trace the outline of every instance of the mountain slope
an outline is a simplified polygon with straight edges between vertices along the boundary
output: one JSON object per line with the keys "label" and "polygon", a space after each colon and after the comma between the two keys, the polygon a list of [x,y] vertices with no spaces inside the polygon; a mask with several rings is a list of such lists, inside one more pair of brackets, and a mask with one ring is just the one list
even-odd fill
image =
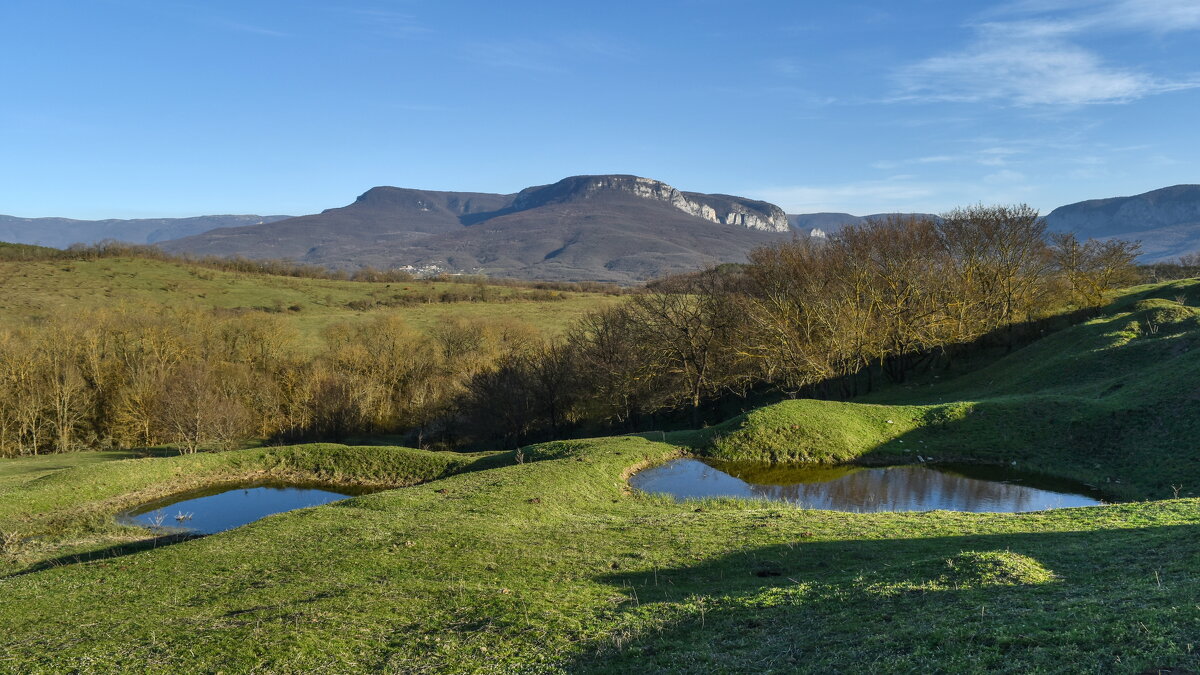
{"label": "mountain slope", "polygon": [[59,218],[28,218],[0,215],[0,241],[64,248],[77,243],[91,244],[108,239],[140,244],[150,244],[201,233],[212,229],[274,222],[290,216],[216,215],[182,218],[136,219],[129,220],[111,219],[94,221]]}
{"label": "mountain slope", "polygon": [[162,244],[166,250],[180,253],[280,257],[339,267],[413,267],[422,269],[556,280],[594,280],[628,283],[718,262],[741,262],[750,249],[791,236],[786,215],[775,205],[733,196],[682,192],[660,181],[627,175],[573,176],[549,185],[531,187],[513,195],[424,191],[390,187],[374,187],[348,206],[268,224],[220,229]]}
{"label": "mountain slope", "polygon": [[807,234],[816,229],[826,234],[834,233],[847,225],[861,225],[873,220],[885,219],[892,216],[923,218],[937,218],[934,214],[914,213],[888,213],[872,214],[864,216],[855,216],[847,213],[819,212],[820,213],[797,214],[789,214],[787,218],[791,227],[803,234]]}
{"label": "mountain slope", "polygon": [[1143,262],[1153,262],[1171,259],[1200,249],[1200,185],[1178,185],[1127,197],[1089,200],[1059,207],[1045,216],[1050,229],[1057,231],[1073,231],[1081,237],[1110,238],[1141,241],[1143,245]]}

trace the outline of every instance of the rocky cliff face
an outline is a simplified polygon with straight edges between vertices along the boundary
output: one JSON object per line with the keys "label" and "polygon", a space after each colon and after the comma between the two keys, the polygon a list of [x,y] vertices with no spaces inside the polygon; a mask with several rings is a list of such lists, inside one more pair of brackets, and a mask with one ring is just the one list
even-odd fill
{"label": "rocky cliff face", "polygon": [[526,209],[548,204],[608,197],[622,194],[666,203],[688,214],[711,222],[738,226],[767,232],[782,233],[789,231],[787,216],[779,207],[767,203],[724,195],[709,195],[683,192],[661,181],[629,175],[572,176],[552,185],[528,188],[517,195],[512,204],[513,209]]}

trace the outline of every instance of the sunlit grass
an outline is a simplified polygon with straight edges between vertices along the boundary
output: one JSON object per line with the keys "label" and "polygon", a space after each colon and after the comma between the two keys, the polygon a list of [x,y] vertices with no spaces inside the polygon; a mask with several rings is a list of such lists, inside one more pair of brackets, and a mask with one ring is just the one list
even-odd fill
{"label": "sunlit grass", "polygon": [[[1106,316],[1056,334],[957,380],[893,388],[864,403],[785,402],[703,431],[558,442],[470,457],[397,449],[320,445],[126,461],[103,455],[91,463],[52,457],[0,462],[0,531],[28,535],[5,539],[0,587],[0,670],[98,672],[135,668],[149,672],[886,672],[1137,673],[1200,668],[1200,500],[1183,497],[1200,489],[1196,392],[1199,331],[1189,307],[1163,305],[1162,288],[1143,288],[1154,303],[1127,296]],[[686,443],[695,451],[745,459],[908,461],[915,455],[1003,463],[1093,482],[1125,498],[1160,500],[1019,514],[935,512],[861,514],[808,510],[773,502],[723,499],[684,502],[631,492],[625,479],[633,469],[678,456]],[[149,532],[115,526],[111,515],[128,502],[226,475],[271,472],[398,487],[327,506],[280,514],[229,532],[179,543],[147,539]]]}
{"label": "sunlit grass", "polygon": [[[617,299],[597,293],[552,292],[562,299],[539,300],[532,289],[496,286],[488,290],[495,302],[440,302],[441,293],[469,291],[470,285],[425,281],[373,283],[286,277],[223,271],[170,262],[135,258],[104,258],[92,261],[0,261],[0,281],[6,291],[0,296],[0,318],[12,321],[34,321],[41,318],[127,304],[144,308],[156,306],[211,308],[230,310],[264,310],[276,313],[299,331],[308,347],[315,347],[323,329],[334,323],[369,320],[381,314],[397,314],[418,330],[426,330],[448,318],[521,320],[538,327],[548,334],[561,333],[572,320]],[[432,300],[404,306],[389,307],[398,297]],[[350,305],[354,302],[381,303],[363,311]]]}

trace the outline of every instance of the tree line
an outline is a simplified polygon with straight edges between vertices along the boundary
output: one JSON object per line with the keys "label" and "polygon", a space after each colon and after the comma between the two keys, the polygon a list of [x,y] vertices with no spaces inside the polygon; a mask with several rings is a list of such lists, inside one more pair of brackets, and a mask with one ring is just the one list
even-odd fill
{"label": "tree line", "polygon": [[129,305],[58,318],[18,328],[0,329],[0,457],[91,449],[143,448],[171,444],[184,452],[230,448],[254,439],[278,442],[345,439],[354,435],[410,433],[418,445],[426,438],[452,444],[455,436],[445,425],[453,418],[453,404],[469,382],[510,350],[539,340],[537,331],[524,323],[495,320],[447,320],[428,332],[414,331],[395,315],[382,315],[365,322],[334,324],[325,330],[317,350],[305,349],[294,326],[280,317],[259,311],[229,315],[206,310],[133,307]]}
{"label": "tree line", "polygon": [[911,372],[937,357],[943,365],[986,339],[1011,349],[1021,337],[1020,330],[1066,309],[1086,312],[1102,304],[1107,292],[1139,280],[1134,262],[1140,246],[1122,241],[1080,241],[1072,234],[1050,233],[1036,211],[1028,206],[973,206],[932,218],[894,217],[842,228],[823,242],[801,239],[752,251],[747,265],[718,267],[653,283],[643,293],[582,319],[563,339],[504,357],[468,382],[459,410],[468,436],[509,445],[601,428],[635,430],[652,427],[671,414],[698,428],[704,404],[768,391],[787,396],[847,397],[873,386],[874,376],[902,383]]}
{"label": "tree line", "polygon": [[0,455],[173,444],[186,452],[233,446],[253,438],[277,442],[339,440],[371,434],[402,434],[406,443],[444,448],[514,446],[536,440],[655,427],[667,419],[699,427],[704,407],[723,400],[740,400],[754,394],[849,396],[878,377],[901,382],[930,358],[949,359],[985,336],[1012,347],[1018,327],[1070,307],[1086,310],[1100,305],[1108,291],[1136,281],[1136,244],[1079,240],[1070,234],[1050,234],[1032,208],[975,206],[928,219],[892,218],[842,228],[822,243],[799,239],[753,251],[746,265],[727,265],[656,281],[623,301],[585,316],[560,337],[545,339],[527,325],[505,321],[446,321],[425,333],[410,330],[395,313],[327,328],[316,351],[303,351],[290,324],[271,314],[255,312],[230,316],[202,310],[151,311],[125,306],[0,332]]}

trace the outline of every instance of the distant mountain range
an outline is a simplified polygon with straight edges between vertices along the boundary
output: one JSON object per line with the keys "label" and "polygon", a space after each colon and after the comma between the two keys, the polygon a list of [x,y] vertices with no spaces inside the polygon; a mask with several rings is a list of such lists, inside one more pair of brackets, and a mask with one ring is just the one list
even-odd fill
{"label": "distant mountain range", "polygon": [[787,216],[789,223],[794,229],[802,233],[811,233],[816,230],[827,235],[837,231],[847,225],[857,225],[866,223],[873,220],[885,219],[892,216],[911,217],[937,217],[931,214],[913,213],[883,213],[864,216],[855,216],[847,213],[824,212],[808,214],[791,214]]}
{"label": "distant mountain range", "polygon": [[[823,237],[847,225],[896,214],[858,216],[842,213],[786,214],[775,205],[738,196],[684,192],[660,181],[628,175],[576,176],[509,194],[428,191],[391,187],[373,187],[348,205],[301,217],[240,215],[171,219],[83,221],[54,218],[31,219],[0,215],[0,240],[60,247],[108,239],[157,244],[169,252],[207,255],[281,258],[341,268],[407,267],[419,272],[471,273],[551,280],[593,280],[630,283],[720,262],[740,262],[755,247],[796,237]],[[1052,230],[1076,232],[1082,237],[1142,240],[1145,262],[1169,259],[1200,249],[1200,185],[1179,185],[1135,196],[1087,201],[1057,208],[1045,217]]]}
{"label": "distant mountain range", "polygon": [[1183,254],[1200,250],[1200,185],[1177,185],[1133,196],[1091,200],[1056,208],[1045,216],[1049,228],[1056,231],[1075,232],[1082,238],[1110,238],[1142,242],[1142,262],[1156,262],[1174,259]]}
{"label": "distant mountain range", "polygon": [[291,216],[220,215],[179,218],[136,219],[128,220],[114,219],[93,221],[58,218],[24,218],[0,214],[0,241],[63,248],[79,243],[90,244],[109,239],[138,244],[151,244],[192,235],[219,228],[269,223],[285,219]]}
{"label": "distant mountain range", "polygon": [[348,206],[268,224],[219,229],[161,244],[169,252],[285,258],[337,267],[410,266],[419,271],[448,271],[552,280],[593,280],[627,283],[722,262],[744,260],[748,250],[793,236],[785,213],[773,204],[739,197],[685,192],[659,181],[628,175],[572,176],[553,184],[528,188],[515,194],[441,192],[384,187],[370,189]]}

